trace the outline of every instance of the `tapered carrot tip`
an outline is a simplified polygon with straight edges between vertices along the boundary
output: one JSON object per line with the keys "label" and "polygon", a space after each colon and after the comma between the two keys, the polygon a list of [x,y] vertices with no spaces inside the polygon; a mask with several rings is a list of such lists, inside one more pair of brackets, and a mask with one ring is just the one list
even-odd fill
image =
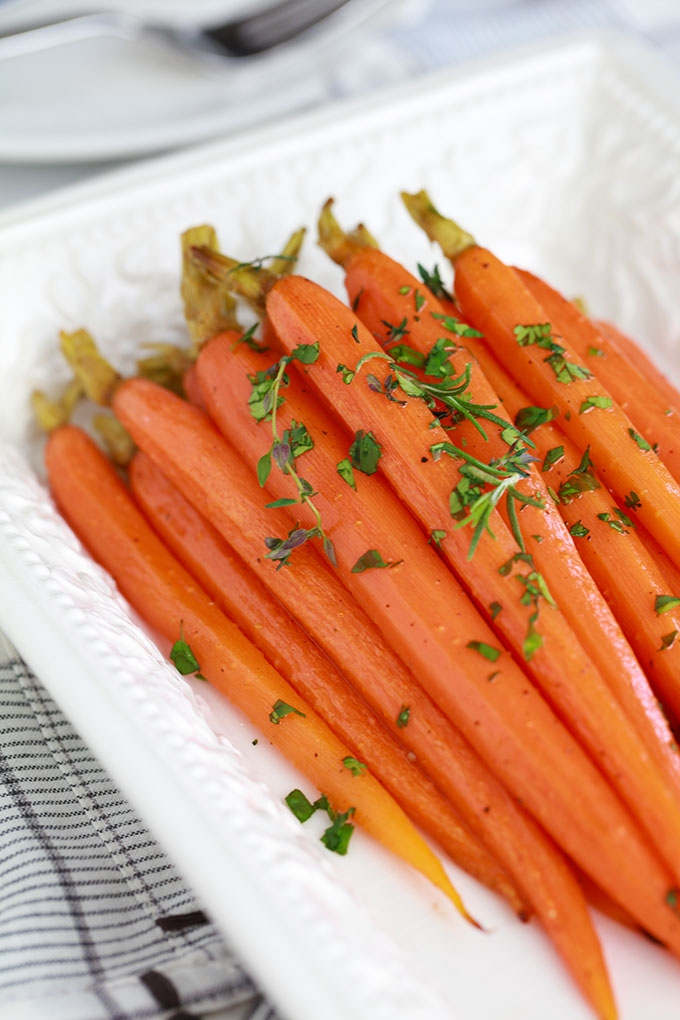
{"label": "tapered carrot tip", "polygon": [[416,223],[424,230],[430,240],[439,244],[444,254],[449,260],[453,260],[466,249],[476,244],[474,237],[453,221],[441,215],[431,201],[426,191],[422,190],[414,194],[402,192],[401,196],[407,210]]}

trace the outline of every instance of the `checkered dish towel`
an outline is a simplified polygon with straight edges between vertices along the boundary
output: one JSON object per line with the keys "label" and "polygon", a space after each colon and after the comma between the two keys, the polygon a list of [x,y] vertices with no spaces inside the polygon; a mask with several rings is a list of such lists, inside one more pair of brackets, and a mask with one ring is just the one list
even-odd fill
{"label": "checkered dish towel", "polygon": [[0,634],[0,995],[0,1016],[5,1020],[189,1020],[218,1016],[238,1020],[276,1020],[273,1012],[261,997],[172,865],[132,809],[9,642]]}

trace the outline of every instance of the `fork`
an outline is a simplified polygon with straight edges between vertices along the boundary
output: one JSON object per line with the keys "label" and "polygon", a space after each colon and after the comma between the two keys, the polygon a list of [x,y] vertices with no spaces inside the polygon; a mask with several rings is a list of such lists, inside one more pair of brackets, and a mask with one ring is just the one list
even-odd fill
{"label": "fork", "polygon": [[330,33],[343,34],[363,23],[393,0],[283,0],[278,3],[252,14],[234,18],[214,26],[200,27],[176,26],[148,20],[131,13],[108,11],[78,15],[51,22],[11,28],[0,32],[0,57],[11,57],[53,48],[82,39],[104,35],[132,39],[147,34],[191,54],[237,61],[263,54],[295,39]]}

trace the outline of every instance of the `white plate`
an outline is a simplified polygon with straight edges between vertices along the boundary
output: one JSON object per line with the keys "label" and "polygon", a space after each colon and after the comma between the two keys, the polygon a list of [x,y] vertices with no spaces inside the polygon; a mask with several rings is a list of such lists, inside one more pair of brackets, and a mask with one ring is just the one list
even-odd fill
{"label": "white plate", "polygon": [[[65,373],[55,349],[57,330],[87,326],[123,369],[139,342],[179,338],[183,333],[178,293],[178,234],[191,223],[214,222],[225,248],[247,259],[276,250],[292,229],[313,223],[324,198],[333,194],[343,223],[366,222],[386,249],[409,264],[435,262],[436,254],[399,206],[398,190],[427,187],[437,202],[504,257],[541,271],[568,292],[582,294],[598,315],[612,316],[642,339],[678,376],[680,245],[680,141],[677,81],[646,51],[617,39],[581,39],[425,81],[386,96],[298,119],[222,144],[160,160],[5,214],[0,220],[0,307],[4,319],[0,352],[0,622],[168,849],[282,1014],[295,1020],[454,1020],[587,1020],[589,1012],[536,926],[519,926],[503,905],[451,868],[473,911],[492,931],[484,936],[463,924],[441,898],[360,834],[346,859],[322,854],[314,834],[301,827],[281,808],[280,799],[299,778],[262,743],[252,747],[252,728],[217,697],[204,707],[166,664],[56,516],[29,463],[41,470],[27,400],[32,387],[56,386]],[[676,1020],[680,998],[680,967],[659,949],[598,918],[624,1020]],[[342,294],[340,271],[309,241],[300,269]]]}
{"label": "white plate", "polygon": [[[11,162],[88,162],[140,156],[201,141],[316,105],[334,93],[335,74],[350,60],[360,81],[372,73],[380,81],[389,80],[389,72],[375,67],[374,39],[369,26],[394,21],[394,0],[357,0],[344,11],[286,46],[243,61],[222,61],[190,56],[146,34],[128,38],[107,34],[79,37],[53,48],[6,57],[7,41],[0,40],[0,161]],[[200,0],[188,8],[177,0],[147,0],[142,5],[115,0],[109,6],[172,24],[214,24],[264,5],[241,0]],[[52,0],[36,0],[0,9],[0,33],[64,13]],[[78,14],[97,6],[79,1],[72,10]],[[380,50],[380,60],[386,64],[389,58]]]}

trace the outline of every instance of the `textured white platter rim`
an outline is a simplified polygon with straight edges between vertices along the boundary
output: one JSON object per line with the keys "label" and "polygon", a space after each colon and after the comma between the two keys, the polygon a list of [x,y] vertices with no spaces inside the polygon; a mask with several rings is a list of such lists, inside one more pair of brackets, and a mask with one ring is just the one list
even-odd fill
{"label": "textured white platter rim", "polygon": [[[217,226],[224,248],[246,258],[272,251],[301,221],[311,226],[323,199],[334,193],[343,223],[365,220],[386,249],[410,264],[437,258],[400,209],[398,189],[426,186],[440,204],[506,257],[537,269],[641,337],[677,377],[680,319],[676,296],[680,256],[680,148],[676,82],[647,50],[603,37],[537,49],[472,70],[437,77],[364,103],[354,103],[131,170],[13,210],[0,217],[0,307],[3,317],[0,374],[4,381],[0,420],[0,623],[166,846],[269,996],[290,1020],[313,1018],[478,1018],[579,1020],[590,1015],[534,926],[520,927],[495,900],[452,871],[473,909],[493,931],[485,937],[464,926],[444,903],[360,834],[348,858],[331,860],[280,806],[280,797],[301,780],[261,743],[252,749],[252,729],[214,697],[203,702],[175,675],[59,520],[28,464],[39,465],[26,399],[32,387],[56,384],[63,371],[55,351],[56,330],[87,325],[122,368],[140,341],[180,338],[182,331],[177,289],[177,236],[183,227],[208,220]],[[680,971],[663,953],[598,918],[624,1020],[669,1020],[677,1015]],[[309,244],[300,268],[342,294],[339,272]]]}

